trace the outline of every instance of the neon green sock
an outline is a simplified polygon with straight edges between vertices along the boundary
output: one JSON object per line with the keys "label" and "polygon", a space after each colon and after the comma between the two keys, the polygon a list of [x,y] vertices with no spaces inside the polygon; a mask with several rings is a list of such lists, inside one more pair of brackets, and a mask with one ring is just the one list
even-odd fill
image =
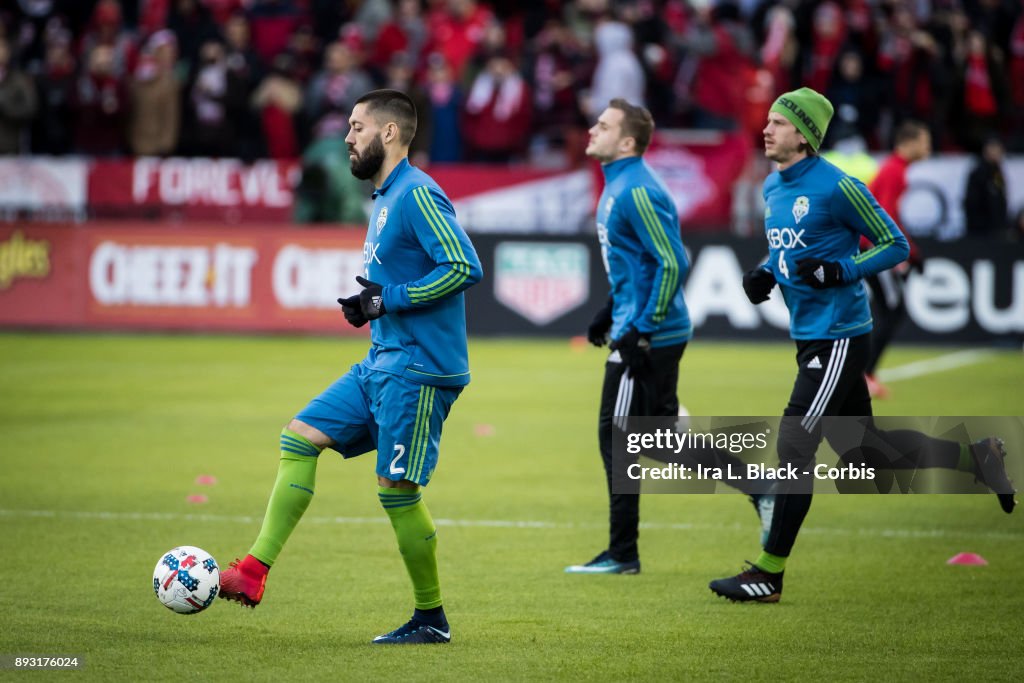
{"label": "neon green sock", "polygon": [[762,551],[758,558],[754,564],[761,569],[769,573],[782,573],[785,568],[787,557],[778,556]]}
{"label": "neon green sock", "polygon": [[968,444],[960,444],[959,460],[956,469],[962,472],[974,473],[975,469],[974,463],[974,459],[971,454],[970,447]]}
{"label": "neon green sock", "polygon": [[378,493],[381,503],[389,517],[397,539],[399,549],[413,585],[416,609],[432,609],[442,604],[436,557],[437,536],[435,526],[428,510],[421,498],[421,489],[379,488]]}
{"label": "neon green sock", "polygon": [[249,553],[268,566],[272,566],[285,543],[306,510],[314,493],[316,468],[320,449],[307,439],[285,428],[280,436],[281,454],[277,479],[273,488],[258,538]]}

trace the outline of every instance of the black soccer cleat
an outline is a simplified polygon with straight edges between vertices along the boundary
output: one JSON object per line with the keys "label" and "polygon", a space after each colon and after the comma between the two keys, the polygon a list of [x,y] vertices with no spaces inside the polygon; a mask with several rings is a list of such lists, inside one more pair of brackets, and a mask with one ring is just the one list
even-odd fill
{"label": "black soccer cleat", "polygon": [[1008,514],[1012,512],[1017,502],[1015,497],[1016,489],[1006,473],[1005,462],[1006,454],[1003,440],[996,437],[989,437],[973,443],[969,447],[974,463],[975,480],[985,484],[996,494],[1001,508]]}
{"label": "black soccer cleat", "polygon": [[639,559],[627,562],[616,561],[611,556],[608,550],[604,550],[586,564],[569,566],[564,569],[565,573],[582,574],[619,574],[634,575],[640,573],[640,563]]}
{"label": "black soccer cleat", "polygon": [[372,644],[391,645],[436,644],[448,644],[451,639],[451,629],[446,622],[443,629],[412,619],[404,625],[386,634],[380,635],[373,639]]}
{"label": "black soccer cleat", "polygon": [[776,573],[770,573],[747,561],[748,568],[736,576],[712,581],[708,584],[711,591],[734,602],[746,602],[750,601],[772,603],[780,601],[783,584],[783,578],[784,572]]}

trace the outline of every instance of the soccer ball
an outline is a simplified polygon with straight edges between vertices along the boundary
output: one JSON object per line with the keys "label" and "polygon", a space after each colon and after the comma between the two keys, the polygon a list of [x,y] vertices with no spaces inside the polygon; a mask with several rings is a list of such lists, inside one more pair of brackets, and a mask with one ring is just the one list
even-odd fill
{"label": "soccer ball", "polygon": [[179,546],[169,551],[162,556],[155,567],[153,577],[153,588],[157,597],[163,605],[179,614],[195,614],[205,609],[216,599],[220,586],[220,571],[216,561],[210,554],[199,548],[191,546]]}

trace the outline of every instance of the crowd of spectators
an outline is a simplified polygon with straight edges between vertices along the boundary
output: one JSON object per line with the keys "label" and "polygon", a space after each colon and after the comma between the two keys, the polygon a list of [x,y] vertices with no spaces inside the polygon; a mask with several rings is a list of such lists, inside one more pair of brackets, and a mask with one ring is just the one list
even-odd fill
{"label": "crowd of spectators", "polygon": [[1010,152],[1024,151],[1024,0],[493,0],[0,0],[0,154],[166,155],[295,158],[320,139],[343,137],[353,100],[373,87],[398,87],[410,93],[421,110],[421,128],[412,152],[416,160],[504,162],[552,152],[570,164],[581,159],[588,123],[613,96],[646,103],[660,127],[732,129],[758,140],[768,103],[780,92],[805,84],[827,94],[837,108],[828,142],[856,133],[873,149],[887,149],[893,128],[908,117],[926,121],[938,149],[978,151],[993,134],[1001,137]]}

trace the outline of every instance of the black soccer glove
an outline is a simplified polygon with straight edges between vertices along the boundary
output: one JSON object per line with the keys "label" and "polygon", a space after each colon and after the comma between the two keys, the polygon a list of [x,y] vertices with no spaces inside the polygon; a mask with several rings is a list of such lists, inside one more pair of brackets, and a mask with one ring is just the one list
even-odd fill
{"label": "black soccer glove", "polygon": [[587,330],[587,338],[589,342],[595,346],[600,347],[605,345],[607,341],[607,336],[613,322],[612,317],[613,300],[610,296],[606,304],[595,315]]}
{"label": "black soccer glove", "polygon": [[742,284],[748,300],[753,304],[757,305],[769,299],[771,290],[776,284],[776,280],[773,273],[762,268],[756,268],[744,274]]}
{"label": "black soccer glove", "polygon": [[650,335],[640,333],[635,327],[631,327],[624,335],[611,343],[610,348],[619,352],[623,362],[629,369],[633,376],[647,373],[651,369],[650,350]]}
{"label": "black soccer glove", "polygon": [[343,314],[347,322],[356,328],[360,328],[368,322],[367,318],[363,315],[359,302],[359,295],[355,295],[347,298],[338,298],[337,301],[341,305]]}
{"label": "black soccer glove", "polygon": [[342,307],[346,320],[355,327],[360,327],[368,321],[379,318],[387,312],[382,299],[382,286],[357,275],[356,282],[365,288],[358,294],[343,299],[339,298],[338,302]]}
{"label": "black soccer glove", "polygon": [[797,273],[806,284],[816,289],[825,289],[843,284],[841,267],[839,263],[815,259],[804,259],[797,262]]}

